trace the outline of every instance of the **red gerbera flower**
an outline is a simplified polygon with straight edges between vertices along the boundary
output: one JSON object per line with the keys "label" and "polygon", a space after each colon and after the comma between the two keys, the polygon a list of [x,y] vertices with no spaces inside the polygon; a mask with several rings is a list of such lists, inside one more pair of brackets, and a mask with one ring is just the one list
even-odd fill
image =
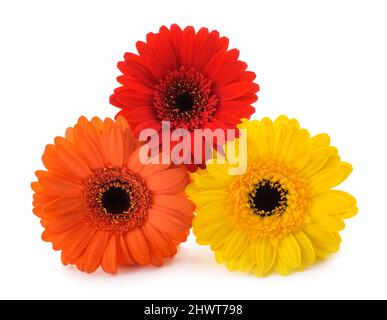
{"label": "red gerbera flower", "polygon": [[[183,30],[174,23],[169,30],[165,25],[160,28],[159,33],[149,33],[145,42],[140,41],[136,43],[138,54],[126,53],[124,57],[125,61],[119,62],[118,67],[123,74],[116,79],[123,85],[115,89],[114,93],[110,98],[110,103],[122,109],[118,114],[124,116],[128,121],[136,137],[146,128],[161,130],[161,121],[170,121],[172,129],[183,128],[192,131],[196,129],[234,129],[242,118],[249,118],[256,110],[250,105],[257,100],[258,85],[254,83],[255,73],[246,70],[247,64],[238,60],[239,53],[237,49],[228,50],[228,38],[219,36],[218,32],[202,28],[196,33],[194,27],[188,27]],[[206,159],[202,158],[201,163],[203,168]],[[193,170],[196,166],[189,166]],[[195,143],[192,135],[191,141]]]}

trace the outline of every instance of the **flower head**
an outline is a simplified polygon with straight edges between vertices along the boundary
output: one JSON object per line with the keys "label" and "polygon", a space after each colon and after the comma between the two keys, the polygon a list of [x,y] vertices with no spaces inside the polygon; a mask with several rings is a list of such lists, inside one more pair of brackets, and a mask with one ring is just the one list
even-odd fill
{"label": "flower head", "polygon": [[[256,94],[259,89],[258,85],[252,82],[255,78],[254,72],[246,71],[247,64],[238,60],[239,53],[237,49],[228,50],[228,38],[220,37],[218,32],[202,28],[197,33],[193,27],[188,27],[183,30],[175,24],[169,28],[162,26],[157,34],[149,33],[145,42],[137,41],[137,48],[138,54],[126,53],[124,61],[118,63],[118,67],[123,74],[116,79],[123,85],[116,89],[110,99],[111,104],[122,109],[118,114],[124,116],[128,121],[137,137],[143,129],[150,128],[161,130],[161,121],[169,121],[173,129],[187,129],[192,132],[196,129],[222,130],[233,129],[241,122],[241,118],[249,118],[254,111],[251,104],[257,100]],[[204,167],[205,160],[203,155],[200,166]],[[193,171],[198,166],[190,165],[188,167]],[[191,158],[193,164],[194,160],[193,154]]]}
{"label": "flower head", "polygon": [[352,170],[352,165],[341,161],[336,148],[331,146],[329,136],[322,133],[311,138],[308,131],[301,128],[296,120],[282,116],[273,122],[266,117],[261,121],[246,121],[238,127],[247,130],[247,169],[242,175],[230,175],[229,170],[234,164],[227,150],[232,141],[225,145],[226,163],[222,164],[213,161],[207,162],[207,168],[192,174],[193,181],[187,188],[187,192],[197,206],[197,215],[192,223],[198,244],[210,245],[218,262],[225,262],[230,270],[252,271],[259,276],[264,276],[276,271],[281,275],[300,270],[338,250],[341,240],[339,233],[344,227],[344,219],[354,216],[357,212],[356,201],[351,195],[343,191],[333,189],[348,177]]}
{"label": "flower head", "polygon": [[140,161],[139,154],[141,147],[135,139],[125,119],[120,116],[115,123],[111,118],[104,121],[94,117],[90,122],[82,116],[74,127],[67,130],[65,137],[57,137],[54,144],[47,146],[42,158],[47,171],[36,171],[37,182],[32,183],[34,194],[34,213],[41,218],[42,225],[45,229],[42,235],[43,240],[52,242],[54,249],[62,251],[62,261],[65,265],[74,263],[80,271],[94,272],[100,265],[105,272],[116,273],[119,265],[162,265],[164,258],[173,256],[179,243],[185,241],[190,229],[194,206],[184,195],[184,189],[189,181],[185,168],[166,164],[145,164]]}

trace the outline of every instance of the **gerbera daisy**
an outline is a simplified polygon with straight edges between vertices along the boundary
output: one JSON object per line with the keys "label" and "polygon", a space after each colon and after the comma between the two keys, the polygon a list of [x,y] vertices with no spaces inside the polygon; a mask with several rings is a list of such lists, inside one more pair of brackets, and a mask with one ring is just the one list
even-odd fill
{"label": "gerbera daisy", "polygon": [[119,265],[162,265],[165,257],[172,257],[176,252],[176,246],[187,239],[193,216],[194,205],[184,196],[184,189],[189,182],[189,178],[185,168],[162,164],[142,164],[139,159],[140,145],[133,139],[131,131],[125,119],[120,116],[115,123],[111,118],[104,121],[94,117],[90,122],[82,116],[76,125],[66,131],[65,137],[57,137],[54,144],[47,145],[42,158],[47,171],[36,171],[38,182],[31,183],[34,194],[34,213],[39,217],[44,228],[42,239],[53,243],[54,250],[60,250],[63,264],[74,264],[78,269],[89,273],[101,266],[104,271],[115,274]]}
{"label": "gerbera daisy", "polygon": [[[193,27],[187,27],[182,31],[178,25],[174,24],[169,29],[163,25],[157,34],[149,33],[146,38],[146,42],[137,41],[137,48],[138,54],[126,53],[124,57],[125,61],[119,62],[118,67],[123,74],[116,79],[122,86],[116,89],[110,99],[111,104],[122,109],[118,114],[124,116],[128,121],[136,137],[145,128],[161,129],[161,121],[169,121],[172,129],[181,128],[190,130],[207,128],[211,130],[233,128],[239,123],[241,118],[249,118],[255,109],[250,105],[257,100],[258,85],[252,82],[256,76],[252,71],[246,71],[247,64],[238,60],[239,51],[235,49],[228,50],[228,44],[229,40],[225,37],[220,37],[217,31],[210,31],[206,28],[201,28],[197,33]],[[196,161],[201,163],[204,168],[204,155]],[[192,135],[191,142],[198,144],[203,142],[195,141]],[[198,166],[190,165],[189,169],[194,170]],[[190,161],[195,162],[192,154]]]}
{"label": "gerbera daisy", "polygon": [[194,181],[186,190],[197,206],[197,213],[193,223],[193,229],[199,244],[210,245],[218,262],[225,263],[229,270],[251,271],[262,277],[276,271],[283,275],[300,270],[338,250],[341,240],[339,233],[344,227],[343,219],[351,217],[357,213],[356,200],[346,192],[332,189],[346,179],[352,170],[352,165],[341,161],[336,148],[331,146],[329,136],[322,133],[311,138],[308,131],[301,128],[296,120],[282,116],[273,122],[266,117],[261,121],[246,121],[238,127],[247,130],[247,169],[242,175],[229,175],[231,154],[227,156],[225,164],[218,164],[214,161],[207,163],[207,169],[192,174]]}

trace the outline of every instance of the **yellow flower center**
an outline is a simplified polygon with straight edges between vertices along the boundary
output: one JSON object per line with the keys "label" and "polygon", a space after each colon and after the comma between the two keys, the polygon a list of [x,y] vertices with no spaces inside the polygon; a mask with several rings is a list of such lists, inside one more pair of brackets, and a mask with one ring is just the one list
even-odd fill
{"label": "yellow flower center", "polygon": [[263,238],[280,239],[301,227],[303,223],[309,221],[307,210],[310,198],[306,179],[301,176],[296,170],[282,163],[272,160],[267,160],[249,165],[246,173],[235,180],[230,186],[230,193],[233,198],[231,203],[235,204],[230,212],[232,221],[247,231],[251,238]]}

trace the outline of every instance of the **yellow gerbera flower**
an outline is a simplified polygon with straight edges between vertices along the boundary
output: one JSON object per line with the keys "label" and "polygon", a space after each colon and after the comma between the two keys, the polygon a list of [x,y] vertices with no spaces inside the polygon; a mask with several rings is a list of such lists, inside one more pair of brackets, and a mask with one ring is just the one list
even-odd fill
{"label": "yellow gerbera flower", "polygon": [[341,240],[339,233],[344,227],[343,219],[350,218],[357,213],[356,200],[346,192],[332,189],[346,179],[353,169],[349,163],[341,161],[336,148],[330,145],[329,135],[321,134],[311,137],[307,130],[301,129],[297,120],[282,116],[273,121],[265,117],[262,121],[245,121],[238,128],[247,130],[247,168],[242,175],[230,175],[229,170],[235,163],[235,158],[228,154],[231,142],[227,143],[225,149],[226,159],[223,165],[215,160],[209,162],[206,169],[192,174],[193,181],[187,188],[187,192],[197,206],[197,214],[194,220],[193,230],[199,244],[210,245],[219,264],[225,262],[229,270],[252,271],[258,276],[265,276],[275,271],[283,275],[298,271],[338,250]]}

